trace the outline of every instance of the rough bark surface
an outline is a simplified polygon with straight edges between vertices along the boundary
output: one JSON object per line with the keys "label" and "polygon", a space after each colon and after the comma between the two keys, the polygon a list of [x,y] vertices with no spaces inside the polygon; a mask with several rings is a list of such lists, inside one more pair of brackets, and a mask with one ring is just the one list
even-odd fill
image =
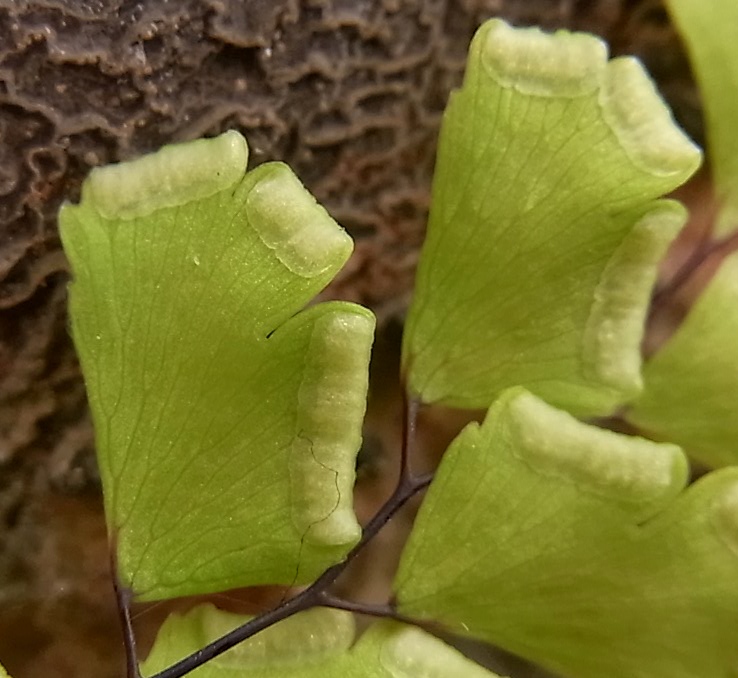
{"label": "rough bark surface", "polygon": [[[107,569],[91,428],[81,379],[67,330],[65,308],[66,263],[59,244],[55,215],[62,200],[76,200],[81,182],[92,166],[135,157],[167,143],[238,128],[248,137],[254,163],[276,158],[288,162],[317,197],[357,240],[357,253],[327,295],[361,301],[376,309],[381,319],[399,313],[406,304],[425,220],[438,124],[449,90],[460,82],[467,46],[475,28],[489,16],[501,16],[515,23],[589,30],[604,36],[615,53],[635,53],[643,58],[684,125],[699,141],[701,121],[696,96],[681,49],[660,2],[643,0],[155,0],[0,0],[0,611],[0,655],[18,675],[117,676],[117,641],[107,588]],[[107,640],[88,646],[95,657],[72,662],[62,645],[75,638],[91,643],[98,634]]]}

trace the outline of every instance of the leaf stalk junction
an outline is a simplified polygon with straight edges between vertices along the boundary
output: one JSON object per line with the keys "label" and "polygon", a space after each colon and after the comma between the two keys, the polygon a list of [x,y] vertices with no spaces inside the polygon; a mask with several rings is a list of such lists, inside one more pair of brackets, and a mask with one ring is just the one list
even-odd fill
{"label": "leaf stalk junction", "polygon": [[[361,538],[342,561],[328,568],[309,586],[272,609],[260,614],[167,668],[155,674],[150,678],[180,678],[184,676],[265,629],[296,614],[317,606],[321,606],[344,610],[375,617],[389,618],[430,630],[431,625],[399,613],[391,602],[383,604],[360,603],[341,598],[331,593],[331,587],[364,548],[409,500],[428,487],[433,479],[433,473],[414,474],[410,465],[416,435],[420,403],[406,394],[403,400],[403,429],[398,480],[392,493],[363,529]],[[119,586],[114,575],[116,597],[123,630],[128,678],[142,678],[137,659],[135,637],[130,610],[131,599],[130,592]]]}

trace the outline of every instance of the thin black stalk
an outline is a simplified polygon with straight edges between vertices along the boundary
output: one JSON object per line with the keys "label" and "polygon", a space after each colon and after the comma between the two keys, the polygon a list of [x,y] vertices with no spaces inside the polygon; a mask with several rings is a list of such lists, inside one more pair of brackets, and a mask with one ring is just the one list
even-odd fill
{"label": "thin black stalk", "polygon": [[123,637],[124,643],[126,663],[126,674],[127,678],[141,678],[140,670],[138,665],[136,643],[131,614],[131,594],[129,590],[121,586],[117,572],[117,568],[115,554],[115,549],[111,547],[111,568],[114,588]]}
{"label": "thin black stalk", "polygon": [[343,561],[329,568],[310,586],[271,610],[258,616],[155,675],[151,678],[180,678],[261,631],[297,613],[322,604],[322,600],[339,600],[328,596],[328,589],[346,569],[351,562],[388,522],[411,498],[431,484],[433,473],[415,477],[410,470],[410,457],[416,433],[416,425],[419,403],[406,397],[404,405],[404,421],[402,446],[400,458],[401,466],[397,485],[393,493],[363,529],[361,539],[349,552]]}
{"label": "thin black stalk", "polygon": [[654,294],[651,304],[651,316],[657,313],[670,302],[680,289],[690,281],[707,260],[717,255],[726,255],[738,245],[738,232],[731,235],[715,241],[706,240],[698,244],[684,263],[666,284]]}
{"label": "thin black stalk", "polygon": [[[333,567],[344,569],[348,564],[376,535],[389,521],[395,514],[402,507],[415,495],[426,488],[433,480],[433,472],[416,477],[410,476],[402,478],[395,491],[364,528],[361,539],[349,553],[344,561]],[[331,572],[331,568],[325,572]]]}
{"label": "thin black stalk", "polygon": [[164,670],[156,674],[153,678],[180,678],[266,628],[314,605],[315,593],[312,586],[273,609],[256,617]]}
{"label": "thin black stalk", "polygon": [[364,603],[346,600],[335,596],[327,592],[323,592],[320,597],[320,605],[326,607],[343,610],[359,614],[380,618],[387,618],[407,624],[419,627],[426,630],[433,625],[431,623],[405,615],[397,611],[395,607],[389,603],[385,604],[378,604]]}

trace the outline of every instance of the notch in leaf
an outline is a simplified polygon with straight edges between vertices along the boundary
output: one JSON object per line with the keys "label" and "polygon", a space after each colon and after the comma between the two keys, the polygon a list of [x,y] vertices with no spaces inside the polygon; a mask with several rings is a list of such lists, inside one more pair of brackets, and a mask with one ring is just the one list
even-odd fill
{"label": "notch in leaf", "polygon": [[504,388],[520,384],[550,402],[581,415],[606,414],[638,393],[641,387],[640,342],[657,263],[685,220],[684,210],[678,203],[657,199],[686,180],[700,164],[700,152],[677,127],[639,63],[630,57],[607,61],[606,45],[592,36],[562,32],[550,36],[536,29],[515,29],[496,19],[480,27],[472,44],[463,87],[452,96],[443,121],[434,180],[432,207],[403,345],[403,363],[411,393],[424,401],[486,409]]}
{"label": "notch in leaf", "polygon": [[355,456],[359,448],[374,320],[370,311],[349,303],[322,303],[300,311],[332,278],[352,252],[352,239],[315,202],[285,164],[270,163],[246,173],[247,143],[237,132],[229,132],[216,138],[168,147],[136,161],[94,170],[84,185],[80,205],[64,205],[60,218],[63,243],[73,269],[70,304],[73,335],[82,365],[94,420],[108,525],[121,582],[141,601],[264,583],[308,582],[345,555],[361,534],[352,506]]}

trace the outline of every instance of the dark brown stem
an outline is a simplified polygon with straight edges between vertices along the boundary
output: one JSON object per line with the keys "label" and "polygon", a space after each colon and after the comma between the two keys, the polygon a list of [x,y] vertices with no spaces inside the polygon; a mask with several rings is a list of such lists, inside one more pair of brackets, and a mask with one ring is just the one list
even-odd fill
{"label": "dark brown stem", "polygon": [[328,595],[328,590],[345,570],[349,564],[389,521],[402,506],[431,483],[433,474],[414,477],[410,470],[410,458],[416,430],[416,423],[419,406],[417,402],[406,397],[404,405],[404,423],[400,473],[397,486],[392,494],[364,528],[361,539],[349,552],[343,561],[329,568],[309,587],[271,610],[256,617],[157,674],[151,678],[180,678],[259,632],[297,613],[322,604],[324,600],[339,600]]}
{"label": "dark brown stem", "polygon": [[423,620],[416,619],[398,612],[394,606],[390,604],[375,604],[350,601],[334,596],[327,592],[323,592],[320,597],[319,603],[321,606],[348,611],[359,614],[381,618],[387,618],[422,628],[426,630],[433,625]]}
{"label": "dark brown stem", "polygon": [[138,664],[135,634],[133,628],[131,613],[131,592],[126,588],[122,587],[117,572],[117,567],[115,553],[115,548],[111,546],[111,566],[113,582],[117,605],[123,636],[126,661],[126,674],[127,678],[142,678]]}
{"label": "dark brown stem", "polygon": [[718,240],[708,240],[700,242],[694,249],[685,262],[668,282],[653,295],[651,306],[651,317],[657,313],[671,301],[678,291],[688,283],[707,260],[716,255],[724,256],[738,245],[738,232]]}

